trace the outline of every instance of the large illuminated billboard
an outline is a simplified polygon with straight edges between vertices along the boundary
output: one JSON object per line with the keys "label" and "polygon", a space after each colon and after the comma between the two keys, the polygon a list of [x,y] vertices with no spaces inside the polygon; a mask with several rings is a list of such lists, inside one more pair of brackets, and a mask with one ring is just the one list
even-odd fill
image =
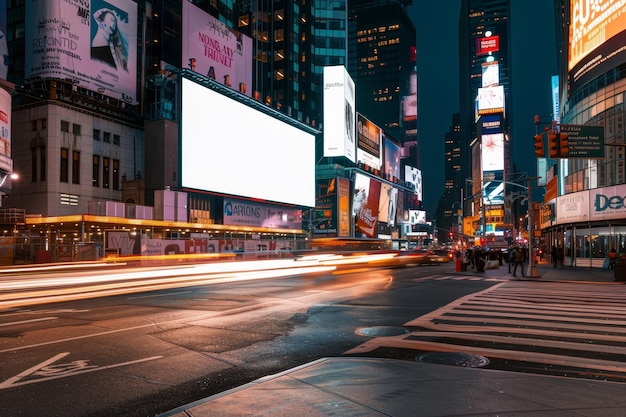
{"label": "large illuminated billboard", "polygon": [[476,55],[484,55],[499,51],[499,38],[498,34],[493,36],[477,38],[475,41],[476,51]]}
{"label": "large illuminated billboard", "polygon": [[503,113],[505,104],[504,90],[504,86],[496,86],[492,87],[478,88],[478,95],[477,102],[478,100],[477,115],[499,113]]}
{"label": "large illuminated billboard", "polygon": [[359,113],[357,113],[357,162],[361,162],[376,169],[380,169],[381,165],[381,139],[382,131],[379,127]]}
{"label": "large illuminated billboard", "polygon": [[182,26],[183,30],[182,45],[182,59],[184,67],[193,62],[193,70],[245,94],[251,97],[252,83],[252,39],[228,27],[217,19],[187,1],[182,1],[183,7]]}
{"label": "large illuminated billboard", "polygon": [[381,183],[381,187],[378,213],[379,211],[379,221],[386,224],[391,227],[395,226],[397,205],[398,189],[386,183]]}
{"label": "large illuminated billboard", "polygon": [[482,73],[481,80],[482,82],[481,87],[491,87],[499,85],[499,64],[496,60],[491,62],[487,62],[482,64]]}
{"label": "large illuminated billboard", "polygon": [[314,136],[296,127],[265,114],[183,77],[182,83],[181,140],[181,186],[187,188],[303,206],[311,207],[315,206],[315,153]]}
{"label": "large illuminated billboard", "polygon": [[501,133],[497,133],[493,134],[481,135],[482,144],[481,147],[481,151],[482,171],[495,171],[504,169],[504,135]]}
{"label": "large illuminated billboard", "polygon": [[26,0],[25,35],[25,63],[24,74],[25,78],[39,77],[46,78],[69,79],[80,86],[90,90],[102,92],[110,96],[132,103],[136,103],[137,51],[137,3],[126,0],[62,0],[52,1]]}
{"label": "large illuminated billboard", "polygon": [[621,0],[571,0],[570,2],[568,70],[570,74],[570,82],[574,84],[587,81],[614,67],[626,62],[626,50],[624,46],[624,33],[626,29],[626,17],[625,2]]}
{"label": "large illuminated billboard", "polygon": [[326,66],[324,70],[324,89],[323,93],[324,119],[324,157],[345,157],[355,163],[356,140],[355,84],[344,66]]}
{"label": "large illuminated billboard", "polygon": [[11,106],[12,102],[11,95],[8,91],[3,88],[0,88],[0,169],[9,172],[13,172],[13,161],[11,157]]}
{"label": "large illuminated billboard", "polygon": [[377,228],[379,212],[379,203],[381,187],[381,182],[362,174],[357,173],[355,176],[355,181],[353,197],[353,216],[355,216],[355,231],[369,238],[377,237]]}
{"label": "large illuminated billboard", "polygon": [[422,198],[423,189],[422,180],[422,175],[421,170],[411,166],[405,164],[405,175],[404,179],[408,186],[408,187],[413,189],[415,194],[416,194],[419,201],[423,201]]}
{"label": "large illuminated billboard", "polygon": [[396,179],[400,179],[400,166],[401,152],[400,148],[398,144],[391,140],[383,134],[384,154],[384,171],[387,180],[391,181],[395,178]]}

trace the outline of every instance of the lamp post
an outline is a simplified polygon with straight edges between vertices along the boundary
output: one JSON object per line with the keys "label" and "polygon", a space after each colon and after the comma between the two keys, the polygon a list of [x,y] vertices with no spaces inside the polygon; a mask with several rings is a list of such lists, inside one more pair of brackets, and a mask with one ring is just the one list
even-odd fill
{"label": "lamp post", "polygon": [[534,262],[533,243],[533,217],[532,194],[532,186],[531,181],[538,179],[542,177],[527,177],[528,203],[528,225],[527,227],[529,239],[529,261],[528,265],[527,276],[533,278],[540,278],[537,268]]}

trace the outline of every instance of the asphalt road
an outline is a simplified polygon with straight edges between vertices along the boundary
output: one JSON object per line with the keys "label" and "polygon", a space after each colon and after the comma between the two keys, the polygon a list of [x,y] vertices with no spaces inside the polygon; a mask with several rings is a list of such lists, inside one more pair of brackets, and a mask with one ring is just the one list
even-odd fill
{"label": "asphalt road", "polygon": [[494,285],[486,282],[467,282],[460,285],[450,282],[419,283],[414,280],[441,272],[436,265],[388,270],[363,270],[357,273],[271,278],[183,287],[10,309],[0,315],[0,415],[51,416],[151,416],[242,384],[323,357],[340,355],[368,338],[358,333],[358,329],[374,326],[398,326],[464,295]]}

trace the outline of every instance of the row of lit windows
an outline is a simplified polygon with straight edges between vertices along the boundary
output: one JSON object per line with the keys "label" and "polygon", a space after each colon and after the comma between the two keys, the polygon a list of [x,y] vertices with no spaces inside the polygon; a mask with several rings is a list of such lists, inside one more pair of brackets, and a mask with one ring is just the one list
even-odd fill
{"label": "row of lit windows", "polygon": [[102,188],[109,189],[112,185],[113,190],[120,190],[120,161],[117,159],[112,159],[108,157],[102,157],[98,155],[93,155],[92,172],[92,185],[99,188],[102,180]]}

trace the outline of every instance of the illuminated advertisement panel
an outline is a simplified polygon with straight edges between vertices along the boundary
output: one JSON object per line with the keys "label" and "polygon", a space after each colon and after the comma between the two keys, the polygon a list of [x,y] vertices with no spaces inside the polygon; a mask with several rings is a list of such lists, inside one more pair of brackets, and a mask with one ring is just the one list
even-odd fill
{"label": "illuminated advertisement panel", "polygon": [[626,29],[626,8],[624,0],[570,0],[570,15],[569,38],[568,69],[570,73],[570,80],[573,89],[576,83],[583,83],[626,61],[626,50],[624,46],[624,38],[623,34]]}
{"label": "illuminated advertisement panel", "polygon": [[355,177],[355,187],[353,197],[353,214],[356,218],[356,232],[360,232],[367,237],[373,238],[377,236],[377,228],[379,203],[381,186],[380,182],[362,174],[357,173]]}
{"label": "illuminated advertisement panel", "polygon": [[361,162],[370,166],[376,169],[380,169],[381,165],[381,140],[382,130],[376,125],[368,119],[357,112],[357,162]]}
{"label": "illuminated advertisement panel", "polygon": [[381,187],[379,205],[379,216],[378,218],[379,222],[385,223],[391,227],[395,226],[397,203],[398,189],[386,183],[382,183]]}
{"label": "illuminated advertisement panel", "polygon": [[341,177],[337,178],[338,192],[338,228],[337,235],[340,237],[346,237],[350,236],[350,226],[351,222],[350,211],[350,181],[346,178]]}
{"label": "illuminated advertisement panel", "polygon": [[476,55],[483,55],[499,51],[499,38],[498,34],[493,36],[487,37],[477,38],[475,42],[476,50]]}
{"label": "illuminated advertisement panel", "polygon": [[477,110],[478,115],[498,113],[503,113],[505,104],[504,97],[504,86],[496,86],[494,87],[478,88],[478,106]]}
{"label": "illuminated advertisement panel", "polygon": [[252,39],[227,26],[188,1],[182,1],[183,7],[182,26],[183,30],[182,43],[182,58],[183,66],[187,66],[193,62],[193,70],[217,81],[218,82],[250,96],[252,92]]}
{"label": "illuminated advertisement panel", "polygon": [[490,87],[499,86],[499,65],[497,61],[492,62],[487,62],[482,64],[482,75],[481,79],[483,88]]}
{"label": "illuminated advertisement panel", "polygon": [[356,140],[355,84],[343,65],[324,67],[324,95],[323,99],[324,111],[324,157],[345,157],[355,163]]}
{"label": "illuminated advertisement panel", "polygon": [[482,154],[481,158],[483,171],[496,171],[504,169],[504,135],[501,133],[482,135],[482,144],[481,148]]}
{"label": "illuminated advertisement panel", "polygon": [[407,182],[408,186],[414,190],[417,197],[419,201],[422,201],[422,175],[421,170],[411,166],[407,165],[405,167],[405,182]]}
{"label": "illuminated advertisement panel", "polygon": [[25,35],[26,48],[24,73],[26,78],[33,77],[71,79],[80,86],[90,90],[103,92],[108,95],[132,103],[136,103],[137,49],[137,3],[126,0],[92,1],[76,0],[52,1],[26,0]]}
{"label": "illuminated advertisement panel", "polygon": [[13,172],[13,161],[11,155],[11,106],[12,102],[11,95],[7,90],[0,88],[0,169],[9,172]]}
{"label": "illuminated advertisement panel", "polygon": [[297,128],[184,78],[182,84],[181,139],[181,187],[310,207],[315,205],[315,137]]}
{"label": "illuminated advertisement panel", "polygon": [[480,135],[489,135],[503,132],[502,131],[502,114],[493,114],[491,115],[485,115],[480,117],[480,122],[479,126],[480,130]]}
{"label": "illuminated advertisement panel", "polygon": [[302,225],[302,210],[280,206],[269,205],[240,200],[225,198],[223,204],[223,211],[224,225],[233,225],[257,227],[277,228],[300,229]]}
{"label": "illuminated advertisement panel", "polygon": [[400,179],[400,167],[401,151],[399,145],[394,142],[387,137],[386,138],[383,133],[384,141],[384,170],[387,180],[391,181],[395,178],[396,179]]}
{"label": "illuminated advertisement panel", "polygon": [[409,94],[403,98],[403,122],[413,121],[417,121],[417,90],[418,86],[417,79],[417,73],[415,71],[411,73],[409,81]]}
{"label": "illuminated advertisement panel", "polygon": [[497,34],[493,36],[490,36],[486,38],[480,38],[476,39],[476,55],[486,55],[493,52],[498,52],[500,49],[500,38]]}
{"label": "illuminated advertisement panel", "polygon": [[483,199],[485,205],[504,205],[504,171],[483,171]]}
{"label": "illuminated advertisement panel", "polygon": [[7,35],[7,13],[6,0],[0,0],[0,78],[5,79],[7,78],[8,70],[8,54]]}
{"label": "illuminated advertisement panel", "polygon": [[320,179],[316,181],[316,206],[311,217],[313,233],[317,235],[324,235],[328,237],[333,237],[337,236],[337,219],[338,195],[337,178],[330,179]]}

